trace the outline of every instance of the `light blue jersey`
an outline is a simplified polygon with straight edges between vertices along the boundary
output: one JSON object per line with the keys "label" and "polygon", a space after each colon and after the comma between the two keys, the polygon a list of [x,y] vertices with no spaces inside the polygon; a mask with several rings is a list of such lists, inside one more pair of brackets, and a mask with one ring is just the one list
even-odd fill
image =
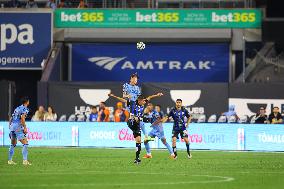
{"label": "light blue jersey", "polygon": [[138,97],[139,95],[140,97],[141,93],[140,87],[136,85],[132,85],[128,83],[125,83],[123,86],[123,93],[131,96],[132,97],[128,100],[132,101],[136,101]]}
{"label": "light blue jersey", "polygon": [[152,111],[148,114],[149,117],[148,118],[150,119],[150,123],[152,124],[152,129],[148,134],[148,136],[152,137],[156,137],[156,136],[161,139],[162,138],[166,137],[164,136],[164,132],[163,128],[162,123],[160,123],[153,125],[153,123],[158,119],[160,118],[160,114],[156,111],[154,110]]}
{"label": "light blue jersey", "polygon": [[12,115],[10,130],[11,131],[18,131],[22,130],[21,121],[21,117],[24,113],[26,116],[29,112],[28,108],[23,105],[19,106],[15,109],[13,114]]}

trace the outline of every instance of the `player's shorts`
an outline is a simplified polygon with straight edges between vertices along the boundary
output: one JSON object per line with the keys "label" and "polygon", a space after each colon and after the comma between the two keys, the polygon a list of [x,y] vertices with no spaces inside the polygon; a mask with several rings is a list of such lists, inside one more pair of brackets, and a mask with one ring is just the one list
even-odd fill
{"label": "player's shorts", "polygon": [[182,139],[187,138],[188,138],[188,133],[186,129],[184,130],[172,130],[172,137],[177,137],[175,138],[179,139],[179,135],[180,135]]}
{"label": "player's shorts", "polygon": [[163,129],[153,128],[148,134],[148,136],[153,137],[159,137],[157,138],[161,139],[165,138],[164,131]]}
{"label": "player's shorts", "polygon": [[23,131],[10,131],[9,135],[10,139],[14,139],[21,140],[26,138],[26,133],[25,135]]}
{"label": "player's shorts", "polygon": [[142,135],[141,134],[140,122],[138,122],[132,119],[129,119],[127,123],[129,128],[132,130],[134,137],[135,138]]}

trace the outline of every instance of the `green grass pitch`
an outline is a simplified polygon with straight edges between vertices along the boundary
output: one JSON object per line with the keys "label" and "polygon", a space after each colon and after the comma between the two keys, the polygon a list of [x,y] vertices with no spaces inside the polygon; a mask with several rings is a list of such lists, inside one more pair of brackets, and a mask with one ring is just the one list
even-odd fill
{"label": "green grass pitch", "polygon": [[[284,180],[284,153],[241,152],[199,151],[192,151],[193,159],[187,160],[185,151],[178,151],[179,155],[177,160],[169,160],[167,151],[163,150],[153,150],[153,159],[142,159],[142,163],[138,165],[133,164],[134,156],[134,149],[96,149],[92,148],[88,149],[76,148],[29,148],[29,156],[33,166],[26,167],[21,164],[22,161],[21,148],[17,147],[14,158],[18,165],[7,165],[7,148],[0,147],[0,189],[41,189],[45,188],[72,189],[108,188],[139,189],[151,188],[158,189],[172,188],[209,189],[225,189],[229,188],[236,189],[252,189],[283,188]],[[140,155],[144,155],[145,151],[144,152]]]}

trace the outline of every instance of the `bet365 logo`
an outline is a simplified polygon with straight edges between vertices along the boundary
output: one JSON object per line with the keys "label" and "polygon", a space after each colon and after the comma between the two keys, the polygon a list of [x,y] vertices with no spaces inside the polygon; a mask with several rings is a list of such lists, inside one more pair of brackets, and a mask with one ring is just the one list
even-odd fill
{"label": "bet365 logo", "polygon": [[225,14],[217,14],[216,12],[212,12],[212,22],[219,22],[223,23],[232,22],[238,23],[243,22],[247,22],[251,23],[256,21],[256,15],[255,13],[237,12]]}
{"label": "bet365 logo", "polygon": [[17,26],[13,24],[1,24],[0,27],[0,51],[5,51],[7,48],[7,46],[12,44],[16,42],[16,41],[21,44],[24,45],[32,44],[34,43],[33,32],[33,26],[29,24],[24,24]]}

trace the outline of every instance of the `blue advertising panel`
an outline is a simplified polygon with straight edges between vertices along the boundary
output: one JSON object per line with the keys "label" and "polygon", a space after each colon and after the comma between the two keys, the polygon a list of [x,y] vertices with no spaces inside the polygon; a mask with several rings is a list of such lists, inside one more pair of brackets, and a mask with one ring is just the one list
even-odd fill
{"label": "blue advertising panel", "polygon": [[[237,132],[238,127],[233,127],[230,125],[226,124],[222,125],[218,124],[212,124],[201,123],[197,124],[190,124],[188,130],[190,145],[191,149],[200,149],[223,150],[237,150],[237,139],[238,141]],[[165,134],[167,139],[171,141],[172,133],[172,124],[164,124],[164,128]],[[177,148],[180,149],[186,149],[185,141],[180,138],[177,141]],[[163,143],[159,142],[159,147],[163,147]]]}
{"label": "blue advertising panel", "polygon": [[[72,146],[72,124],[70,123],[66,124],[68,123],[63,124],[56,122],[28,122],[27,125],[28,132],[26,136],[31,146]],[[10,143],[9,134],[8,123],[6,122],[0,122],[0,127],[3,126],[4,128],[4,145],[9,145]]]}
{"label": "blue advertising panel", "polygon": [[[28,130],[27,137],[31,146],[69,146],[92,147],[135,147],[135,141],[132,133],[125,123],[114,123],[68,122],[29,122],[27,124]],[[196,124],[192,123],[188,129],[190,145],[191,149],[225,150],[245,150],[268,151],[284,151],[284,128],[281,126],[272,125],[220,124],[211,124],[205,123]],[[10,145],[8,122],[0,122],[0,145]],[[172,126],[171,122],[164,124],[165,135],[171,146]],[[149,144],[153,148],[165,148],[161,141],[157,139]],[[186,149],[185,143],[181,138],[177,142],[177,149]],[[151,129],[148,123],[146,127],[148,133]]]}
{"label": "blue advertising panel", "polygon": [[280,151],[284,151],[284,130],[283,125],[255,125],[252,127],[248,125],[245,129],[245,138],[246,136],[245,143],[245,150],[255,150]]}
{"label": "blue advertising panel", "polygon": [[107,147],[134,147],[135,140],[131,130],[128,128],[126,123],[89,123],[87,127],[86,128],[86,123],[81,123],[79,129],[79,146],[86,146]]}
{"label": "blue advertising panel", "polygon": [[139,74],[141,82],[228,82],[229,76],[229,43],[149,43],[144,50],[138,50],[135,43],[97,43],[93,44],[72,44],[72,66],[71,81],[128,81],[130,74],[136,72]]}
{"label": "blue advertising panel", "polygon": [[41,12],[43,13],[35,12],[30,13],[28,12],[2,12],[0,15],[0,40],[0,69],[41,69],[41,62],[46,58],[51,47],[52,41],[52,12]]}

